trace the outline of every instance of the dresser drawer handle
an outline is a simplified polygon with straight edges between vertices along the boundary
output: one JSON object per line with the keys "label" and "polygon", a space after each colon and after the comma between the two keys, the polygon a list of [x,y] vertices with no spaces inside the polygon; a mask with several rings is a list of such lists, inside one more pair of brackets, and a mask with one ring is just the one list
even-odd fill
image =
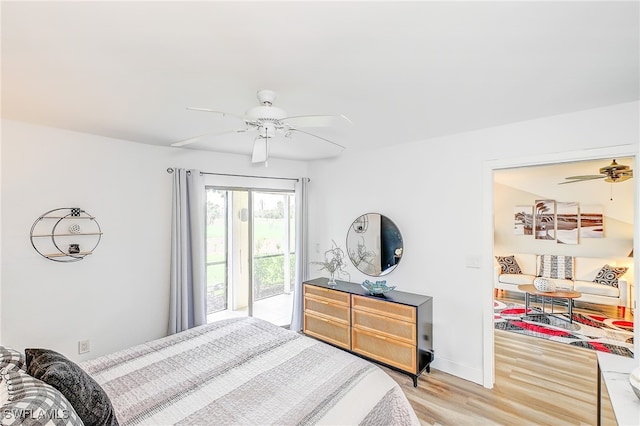
{"label": "dresser drawer handle", "polygon": [[375,335],[376,338],[377,336],[377,338],[382,340],[386,340],[386,337],[378,335]]}
{"label": "dresser drawer handle", "polygon": [[318,301],[319,303],[327,305],[329,304],[329,302],[323,301]]}
{"label": "dresser drawer handle", "polygon": [[325,322],[329,322],[329,320],[324,318],[318,318],[322,321]]}

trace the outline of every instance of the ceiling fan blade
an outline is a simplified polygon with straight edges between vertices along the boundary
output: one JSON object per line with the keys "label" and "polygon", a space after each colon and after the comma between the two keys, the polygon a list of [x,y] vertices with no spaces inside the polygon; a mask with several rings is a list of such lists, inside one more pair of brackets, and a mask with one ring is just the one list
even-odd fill
{"label": "ceiling fan blade", "polygon": [[220,111],[215,110],[211,109],[205,108],[188,107],[185,109],[195,111],[210,112],[218,114],[221,114],[223,117],[228,116],[235,117],[244,120],[243,116],[237,114]]}
{"label": "ceiling fan blade", "polygon": [[179,147],[191,144],[196,142],[201,138],[210,134],[211,133],[206,133],[176,142],[171,144],[172,147]]}
{"label": "ceiling fan blade", "polygon": [[582,175],[578,176],[573,176],[567,177],[564,179],[581,180],[585,180],[598,179],[606,177],[607,176],[601,175]]}
{"label": "ceiling fan blade", "polygon": [[331,127],[343,123],[353,124],[349,118],[343,115],[306,115],[302,116],[294,116],[281,119],[282,122],[295,127]]}
{"label": "ceiling fan blade", "polygon": [[292,128],[289,130],[298,132],[311,136],[329,143],[341,148],[342,150],[346,149],[346,147],[330,140],[325,138],[305,131],[296,128]]}
{"label": "ceiling fan blade", "polygon": [[263,137],[258,136],[255,140],[252,155],[252,163],[266,162],[268,158],[268,139]]}
{"label": "ceiling fan blade", "polygon": [[170,146],[175,147],[179,147],[191,144],[196,142],[203,137],[207,136],[211,136],[215,135],[216,136],[233,133],[239,133],[248,131],[248,129],[237,129],[239,130],[234,130],[217,133],[213,132],[210,132],[179,141],[171,144]]}
{"label": "ceiling fan blade", "polygon": [[565,178],[568,179],[574,179],[563,182],[557,183],[560,185],[574,183],[579,182],[583,182],[591,180],[602,179],[606,177],[604,176],[598,176],[592,175],[594,176],[584,176],[580,177],[580,176]]}

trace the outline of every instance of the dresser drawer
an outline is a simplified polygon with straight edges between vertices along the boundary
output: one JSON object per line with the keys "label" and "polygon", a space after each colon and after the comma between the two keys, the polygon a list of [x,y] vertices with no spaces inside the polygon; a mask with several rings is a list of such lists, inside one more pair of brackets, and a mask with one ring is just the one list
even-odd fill
{"label": "dresser drawer", "polygon": [[410,372],[416,372],[416,346],[397,340],[356,328],[352,328],[352,351],[389,365]]}
{"label": "dresser drawer", "polygon": [[352,326],[369,331],[376,334],[379,334],[399,340],[412,345],[416,345],[416,324],[413,322],[408,322],[364,311],[354,309],[352,312]]}
{"label": "dresser drawer", "polygon": [[332,302],[310,296],[306,296],[304,299],[304,311],[321,316],[327,317],[330,319],[349,325],[349,314],[350,310],[348,305],[346,306],[337,302]]}
{"label": "dresser drawer", "polygon": [[304,312],[304,333],[343,348],[347,349],[351,349],[351,338],[350,331],[351,329],[349,325],[335,322],[308,312]]}
{"label": "dresser drawer", "polygon": [[389,302],[384,300],[378,300],[374,298],[356,295],[352,295],[352,307],[359,310],[369,312],[380,315],[398,319],[409,322],[416,324],[416,311],[415,307],[403,305],[398,303]]}
{"label": "dresser drawer", "polygon": [[304,296],[306,297],[321,298],[335,302],[344,305],[348,307],[350,304],[350,294],[345,292],[338,291],[316,286],[304,284]]}

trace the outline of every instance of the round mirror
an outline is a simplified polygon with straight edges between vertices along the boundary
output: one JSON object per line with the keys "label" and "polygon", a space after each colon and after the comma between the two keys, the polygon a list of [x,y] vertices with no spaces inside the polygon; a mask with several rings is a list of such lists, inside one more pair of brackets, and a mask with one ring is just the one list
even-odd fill
{"label": "round mirror", "polygon": [[401,234],[395,223],[385,216],[377,213],[368,213],[356,218],[348,229],[346,244],[348,255],[355,267],[361,272],[367,275],[376,277],[385,275],[395,269],[403,254],[403,243]]}

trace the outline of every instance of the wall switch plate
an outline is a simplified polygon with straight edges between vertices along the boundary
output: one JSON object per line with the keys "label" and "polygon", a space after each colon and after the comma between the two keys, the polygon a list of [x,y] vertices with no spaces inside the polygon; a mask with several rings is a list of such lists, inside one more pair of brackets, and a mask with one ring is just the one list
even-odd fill
{"label": "wall switch plate", "polygon": [[467,268],[472,268],[476,269],[481,268],[481,257],[478,255],[466,255],[465,263]]}
{"label": "wall switch plate", "polygon": [[83,340],[78,342],[78,353],[81,354],[87,353],[90,352],[90,340]]}

